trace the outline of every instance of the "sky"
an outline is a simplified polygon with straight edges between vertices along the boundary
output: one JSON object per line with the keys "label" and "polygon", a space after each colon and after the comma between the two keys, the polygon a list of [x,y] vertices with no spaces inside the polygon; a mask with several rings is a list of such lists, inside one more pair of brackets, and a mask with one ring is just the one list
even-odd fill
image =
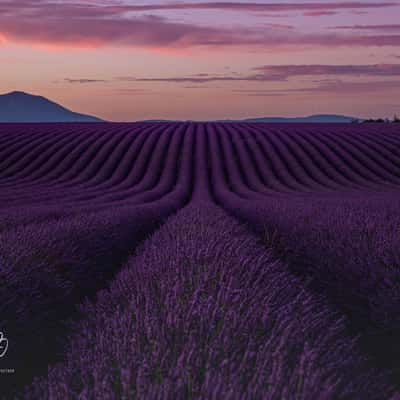
{"label": "sky", "polygon": [[325,113],[343,114],[359,117],[390,117],[400,112],[400,1],[338,1],[312,0],[270,1],[132,0],[109,1],[97,0],[76,1],[70,0],[0,0],[0,94],[16,90],[45,96],[75,111],[91,114],[113,121],[131,121],[149,119],[186,119],[201,120],[271,116],[297,116]]}

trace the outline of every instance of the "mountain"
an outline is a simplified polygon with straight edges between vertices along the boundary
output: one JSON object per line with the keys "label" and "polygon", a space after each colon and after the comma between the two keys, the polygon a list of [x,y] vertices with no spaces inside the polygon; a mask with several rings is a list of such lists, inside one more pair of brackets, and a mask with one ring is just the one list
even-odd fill
{"label": "mountain", "polygon": [[[212,122],[238,123],[238,122],[261,123],[345,123],[362,122],[363,119],[347,116],[338,115],[330,114],[324,115],[314,115],[303,117],[268,117],[252,118],[236,120],[237,119],[231,119],[215,120]],[[147,120],[142,122],[177,122],[172,120]],[[197,121],[187,120],[185,122],[195,122]]]}
{"label": "mountain", "polygon": [[329,114],[325,115],[315,115],[303,117],[295,117],[291,118],[277,117],[253,118],[244,120],[246,122],[255,122],[278,123],[349,123],[357,121],[360,121],[360,119],[352,117],[339,115],[332,115]]}
{"label": "mountain", "polygon": [[41,96],[37,96],[22,92],[15,91],[7,94],[0,95],[0,122],[101,122],[102,120],[96,117],[73,112],[64,107]]}
{"label": "mountain", "polygon": [[183,122],[185,121],[172,120],[160,119],[151,119],[147,120],[141,120],[136,122],[147,123],[162,123],[179,122]]}

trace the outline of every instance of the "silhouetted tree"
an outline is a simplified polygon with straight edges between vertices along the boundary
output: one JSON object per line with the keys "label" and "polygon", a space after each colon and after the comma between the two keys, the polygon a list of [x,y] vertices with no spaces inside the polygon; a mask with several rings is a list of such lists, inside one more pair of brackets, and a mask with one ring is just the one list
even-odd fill
{"label": "silhouetted tree", "polygon": [[365,123],[384,123],[388,121],[386,121],[382,118],[377,118],[379,119],[367,119],[362,122]]}

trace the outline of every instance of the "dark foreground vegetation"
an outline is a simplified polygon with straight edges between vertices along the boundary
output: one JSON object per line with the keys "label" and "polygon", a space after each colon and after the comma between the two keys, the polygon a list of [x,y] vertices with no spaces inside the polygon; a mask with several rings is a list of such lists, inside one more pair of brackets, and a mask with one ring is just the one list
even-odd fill
{"label": "dark foreground vegetation", "polygon": [[1,374],[1,398],[42,399],[321,399],[400,400],[400,251],[400,185],[400,132],[398,124],[303,125],[159,123],[140,124],[2,125],[0,129],[0,328],[9,341],[9,351],[0,361],[0,367],[16,370],[13,374]]}
{"label": "dark foreground vegetation", "polygon": [[400,123],[400,119],[395,115],[392,120],[388,119],[380,118],[375,119],[371,118],[366,119],[361,122],[366,123]]}

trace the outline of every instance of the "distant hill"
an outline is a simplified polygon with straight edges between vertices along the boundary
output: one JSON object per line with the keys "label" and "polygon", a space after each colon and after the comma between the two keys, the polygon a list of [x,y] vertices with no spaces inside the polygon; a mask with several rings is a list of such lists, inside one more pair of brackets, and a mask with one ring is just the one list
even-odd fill
{"label": "distant hill", "polygon": [[[14,91],[6,94],[0,95],[0,122],[98,122],[104,122],[99,118],[74,112],[44,97],[30,94],[18,91]],[[252,118],[241,120],[225,120],[219,122],[253,122],[276,123],[349,123],[362,120],[353,117],[338,115],[327,115],[315,115],[303,117],[295,117],[291,118],[279,117],[270,117]],[[142,121],[143,122],[174,122],[169,120],[159,119]]]}
{"label": "distant hill", "polygon": [[[236,119],[215,120],[212,122],[230,122],[234,123],[238,122],[263,123],[343,123],[362,122],[363,119],[347,116],[338,115],[330,114],[324,115],[314,115],[303,117],[268,117],[252,118],[236,120]],[[178,122],[175,120],[165,120],[163,119],[159,120],[153,119],[155,120],[151,120],[139,121],[142,122]],[[194,120],[180,121],[183,122],[197,122]]]}
{"label": "distant hill", "polygon": [[361,119],[352,117],[339,115],[332,115],[328,114],[326,115],[311,115],[313,116],[287,118],[283,117],[274,117],[256,118],[252,118],[244,120],[246,122],[255,122],[278,123],[350,123],[355,121],[359,121]]}
{"label": "distant hill", "polygon": [[147,120],[142,120],[138,122],[147,123],[161,123],[178,122],[184,122],[182,121],[173,120],[159,119],[151,119]]}
{"label": "distant hill", "polygon": [[37,96],[22,92],[15,91],[7,94],[0,95],[0,122],[101,122],[102,120],[96,117],[73,112],[64,107],[41,96]]}

